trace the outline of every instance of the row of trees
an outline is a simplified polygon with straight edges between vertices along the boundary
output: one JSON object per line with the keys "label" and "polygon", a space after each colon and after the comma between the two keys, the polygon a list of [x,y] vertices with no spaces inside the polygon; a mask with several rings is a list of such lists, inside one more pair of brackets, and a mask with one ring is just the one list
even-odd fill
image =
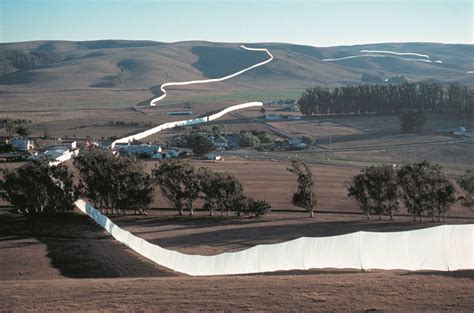
{"label": "row of trees", "polygon": [[[91,150],[75,159],[74,164],[79,174],[78,184],[74,184],[74,178],[71,170],[66,165],[49,166],[48,160],[37,160],[28,165],[15,170],[3,169],[0,181],[0,195],[12,205],[20,213],[27,214],[71,211],[74,207],[73,203],[79,196],[87,198],[96,208],[107,214],[125,214],[128,209],[144,215],[153,202],[154,188],[158,185],[164,198],[170,202],[181,216],[188,210],[190,215],[194,215],[194,203],[200,198],[203,202],[203,206],[212,216],[217,211],[229,215],[232,210],[238,215],[258,217],[268,212],[271,208],[267,202],[251,198],[245,194],[241,182],[234,176],[225,172],[216,172],[204,167],[196,168],[189,163],[174,159],[162,161],[150,174],[146,173],[141,162],[132,157],[117,157],[110,153],[98,150]],[[474,172],[468,171],[456,181],[465,194],[456,199],[456,187],[444,174],[441,166],[425,162],[409,164],[397,169],[393,166],[370,166],[362,169],[360,174],[354,176],[348,186],[348,196],[353,197],[370,220],[370,214],[377,214],[381,220],[383,215],[389,215],[391,220],[403,204],[415,221],[423,216],[430,216],[432,220],[444,218],[453,203],[458,200],[466,207],[472,209],[474,188]],[[294,160],[287,170],[297,176],[297,189],[292,196],[292,204],[308,211],[313,218],[317,201],[314,188],[313,173],[305,163]]]}
{"label": "row of trees", "polygon": [[446,87],[437,83],[404,83],[402,84],[369,84],[353,86],[339,87],[332,89],[318,87],[306,90],[298,101],[301,112],[305,115],[353,114],[377,114],[400,113],[406,111],[417,111],[415,110],[442,112],[454,112],[469,115],[474,115],[474,90],[458,84],[452,84]]}
{"label": "row of trees", "polygon": [[174,159],[162,161],[159,166],[153,170],[153,175],[156,179],[156,183],[160,188],[163,196],[170,201],[177,210],[179,215],[183,215],[184,210],[188,210],[192,216],[194,203],[198,198],[204,201],[203,208],[207,209],[212,216],[215,211],[219,210],[223,216],[225,211],[229,217],[231,211],[235,211],[239,215],[243,214],[245,215],[258,217],[268,212],[271,208],[267,202],[254,199],[245,195],[243,191],[243,187],[239,180],[233,175],[228,173],[215,172],[203,167],[197,169],[188,162]]}
{"label": "row of trees", "polygon": [[464,196],[456,199],[456,187],[444,174],[441,166],[423,160],[423,162],[405,165],[398,170],[393,166],[370,166],[362,169],[360,174],[353,177],[347,189],[349,196],[355,199],[361,210],[367,214],[367,218],[370,219],[370,214],[378,214],[380,221],[383,215],[389,215],[393,221],[394,214],[399,211],[401,202],[413,218],[414,222],[418,218],[421,223],[422,216],[430,216],[433,222],[437,217],[438,223],[443,216],[445,222],[447,212],[456,200],[461,200],[464,206],[471,208],[473,203],[474,179],[472,172],[468,171],[457,181],[464,192]]}
{"label": "row of trees", "polygon": [[15,170],[4,169],[0,181],[0,195],[22,214],[72,211],[74,202],[80,196],[86,198],[104,214],[124,214],[129,210],[142,214],[152,205],[155,185],[158,185],[164,198],[170,202],[181,216],[187,209],[192,216],[194,202],[199,199],[203,200],[205,209],[212,215],[218,210],[224,215],[234,211],[239,215],[258,217],[268,212],[271,208],[267,202],[254,199],[244,194],[242,185],[236,177],[228,173],[215,172],[203,167],[197,169],[188,162],[172,159],[164,161],[149,174],[143,169],[143,163],[132,157],[117,157],[111,153],[99,150],[90,150],[74,159],[74,164],[79,174],[78,184],[74,184],[74,178],[71,170],[63,164],[49,166],[48,160],[37,160],[26,166]]}

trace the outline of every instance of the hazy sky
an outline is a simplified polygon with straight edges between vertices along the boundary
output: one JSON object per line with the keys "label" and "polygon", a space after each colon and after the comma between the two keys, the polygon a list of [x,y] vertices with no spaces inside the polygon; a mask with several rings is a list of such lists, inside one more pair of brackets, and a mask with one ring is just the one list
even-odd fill
{"label": "hazy sky", "polygon": [[34,40],[49,40],[142,39],[169,42],[188,40],[203,40],[227,42],[284,42],[323,46],[364,43],[417,41],[455,43],[473,43],[473,0],[365,0],[303,1],[279,0],[205,0],[199,1],[181,0],[0,0],[0,42],[12,42]]}

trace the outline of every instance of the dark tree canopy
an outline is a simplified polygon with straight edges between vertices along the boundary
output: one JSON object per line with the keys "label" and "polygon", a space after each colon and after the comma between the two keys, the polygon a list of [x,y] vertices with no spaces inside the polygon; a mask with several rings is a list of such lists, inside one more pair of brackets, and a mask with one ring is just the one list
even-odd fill
{"label": "dark tree canopy", "polygon": [[200,185],[200,190],[202,194],[202,198],[205,202],[204,203],[203,208],[209,210],[211,216],[215,210],[220,210],[222,216],[226,210],[229,217],[231,211],[236,207],[238,201],[243,195],[243,187],[239,180],[233,175],[226,173],[213,172],[207,168],[200,168],[198,174]]}
{"label": "dark tree canopy", "polygon": [[474,91],[468,87],[456,84],[451,84],[446,88],[437,83],[404,83],[400,84],[368,84],[352,86],[339,87],[332,89],[317,87],[305,90],[298,102],[301,112],[305,115],[355,114],[379,114],[400,113],[406,111],[415,111],[454,112],[470,116],[474,115]]}
{"label": "dark tree canopy", "polygon": [[192,149],[194,154],[198,156],[203,156],[213,151],[214,149],[214,145],[204,136],[199,134],[195,131],[190,131],[185,137],[186,142],[187,146],[191,148]]}
{"label": "dark tree canopy", "polygon": [[183,210],[186,209],[190,211],[190,215],[193,215],[193,203],[198,198],[200,190],[200,184],[196,170],[189,162],[173,159],[171,159],[162,161],[158,167],[153,170],[153,174],[156,184],[160,187],[162,194],[178,211],[178,215],[183,215]]}
{"label": "dark tree canopy", "polygon": [[442,214],[446,220],[446,214],[450,207],[455,202],[455,191],[454,187],[444,174],[441,166],[423,160],[423,162],[405,165],[398,171],[397,180],[402,192],[402,197],[404,204],[408,211],[412,214],[415,222],[417,215],[421,219],[423,214],[429,214],[433,221],[436,215],[439,221]]}
{"label": "dark tree canopy", "polygon": [[246,196],[241,196],[236,203],[237,214],[241,214],[251,217],[249,218],[263,216],[271,210],[271,205],[267,202],[263,200],[259,200]]}
{"label": "dark tree canopy", "polygon": [[261,143],[260,139],[256,135],[249,131],[241,131],[239,134],[239,141],[241,146],[246,147],[254,147],[260,144]]}
{"label": "dark tree canopy", "polygon": [[135,210],[135,213],[144,213],[151,205],[153,198],[153,192],[154,186],[152,177],[144,172],[142,163],[130,156],[124,156],[118,157],[107,151],[95,150],[89,150],[75,159],[74,164],[79,172],[80,178],[79,189],[84,197],[88,198],[96,208],[107,213],[126,213],[126,210]]}
{"label": "dark tree canopy", "polygon": [[353,197],[356,201],[362,211],[366,213],[368,219],[370,219],[370,215],[371,213],[379,215],[379,219],[381,220],[383,214],[388,214],[392,220],[395,212],[399,210],[399,204],[398,199],[396,173],[393,166],[370,166],[361,170],[361,173],[353,177],[348,189],[348,196]]}
{"label": "dark tree canopy", "polygon": [[3,199],[9,202],[19,213],[26,214],[61,212],[72,211],[74,207],[74,201],[78,199],[73,183],[73,175],[63,163],[55,166],[49,166],[49,161],[45,160],[35,160],[29,165],[13,170],[3,169],[2,174],[3,178],[0,181],[0,192]]}
{"label": "dark tree canopy", "polygon": [[403,113],[400,117],[400,124],[401,132],[406,133],[418,133],[422,131],[426,122],[426,117],[422,111],[418,110],[419,111],[411,112],[407,112]]}
{"label": "dark tree canopy", "polygon": [[313,175],[310,169],[304,162],[297,161],[293,160],[290,168],[286,169],[296,175],[297,175],[297,185],[298,183],[297,191],[293,194],[292,199],[292,203],[296,206],[306,209],[310,214],[312,218],[314,215],[314,209],[317,204],[316,196],[313,190],[314,183],[313,179]]}
{"label": "dark tree canopy", "polygon": [[26,137],[30,135],[31,132],[24,126],[17,126],[15,130],[18,135],[22,137]]}
{"label": "dark tree canopy", "polygon": [[471,170],[467,170],[463,176],[462,176],[458,179],[458,183],[462,190],[464,194],[460,199],[463,206],[471,210],[473,209],[474,201],[474,172]]}

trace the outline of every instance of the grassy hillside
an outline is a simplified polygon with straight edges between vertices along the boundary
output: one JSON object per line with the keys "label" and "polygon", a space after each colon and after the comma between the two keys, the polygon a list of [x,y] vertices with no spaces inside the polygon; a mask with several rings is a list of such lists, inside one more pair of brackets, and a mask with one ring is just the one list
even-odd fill
{"label": "grassy hillside", "polygon": [[[108,103],[108,107],[136,105],[160,93],[158,86],[164,82],[220,77],[261,61],[267,57],[265,53],[242,50],[237,43],[186,42],[164,43],[149,41],[102,40],[76,42],[66,41],[41,41],[0,44],[0,92],[2,96],[0,103],[3,109],[13,109],[26,102],[39,108],[45,106],[90,107],[97,103]],[[369,74],[384,78],[401,75],[412,81],[429,80],[444,82],[458,82],[474,85],[473,75],[466,72],[474,70],[472,59],[474,45],[451,45],[431,43],[390,43],[322,48],[307,46],[277,43],[247,44],[251,47],[267,47],[275,57],[273,62],[224,83],[192,87],[187,87],[185,92],[179,89],[170,93],[170,98],[195,97],[198,92],[200,97],[241,99],[237,95],[243,94],[242,100],[247,100],[249,94],[263,94],[272,96],[272,91],[285,90],[299,90],[316,85],[330,86],[360,83],[363,74]],[[396,57],[370,58],[364,57],[324,63],[323,59],[345,57],[358,54],[365,49],[426,54],[434,61],[441,59],[442,63],[430,63],[402,60]]]}

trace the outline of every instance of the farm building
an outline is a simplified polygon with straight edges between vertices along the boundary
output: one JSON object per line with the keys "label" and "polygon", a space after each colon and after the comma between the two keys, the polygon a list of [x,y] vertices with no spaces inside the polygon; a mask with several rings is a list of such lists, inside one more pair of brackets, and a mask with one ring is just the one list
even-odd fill
{"label": "farm building", "polygon": [[18,151],[28,151],[34,149],[34,141],[26,138],[16,138],[11,140],[12,149]]}
{"label": "farm building", "polygon": [[151,157],[151,156],[156,154],[162,152],[162,148],[160,146],[156,145],[141,143],[143,144],[138,144],[116,145],[116,149],[120,152],[125,154],[134,155],[147,155]]}
{"label": "farm building", "polygon": [[216,139],[214,137],[210,137],[210,140],[211,142],[217,150],[224,150],[228,148],[229,146],[228,140],[222,137],[220,137]]}

